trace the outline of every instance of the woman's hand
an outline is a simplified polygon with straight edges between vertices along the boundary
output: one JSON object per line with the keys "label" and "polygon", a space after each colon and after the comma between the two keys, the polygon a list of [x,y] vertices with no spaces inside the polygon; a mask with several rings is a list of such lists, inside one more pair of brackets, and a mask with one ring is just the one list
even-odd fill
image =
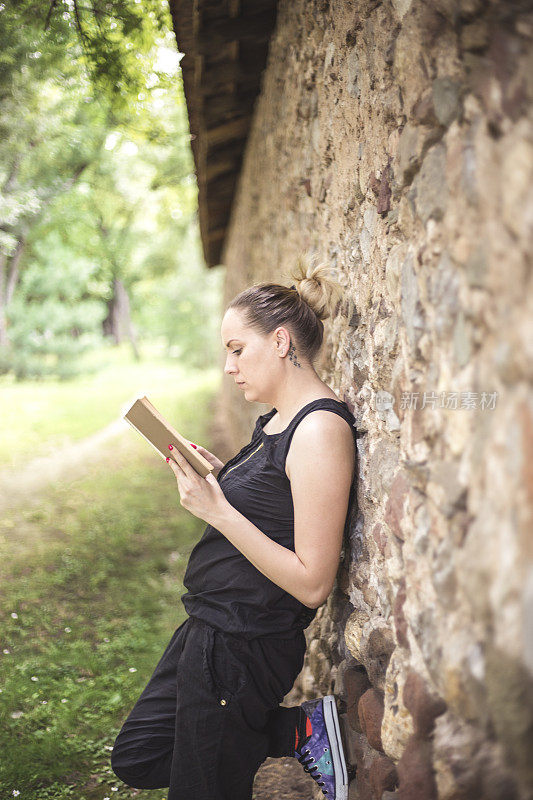
{"label": "woman's hand", "polygon": [[191,441],[190,443],[214,468],[213,474],[217,477],[220,470],[225,464],[221,461],[213,454],[203,447],[193,444]]}
{"label": "woman's hand", "polygon": [[180,505],[209,524],[213,523],[219,518],[222,509],[229,504],[220,485],[212,473],[203,478],[200,476],[177,449],[169,445],[172,452],[173,458],[167,458],[168,462],[176,477],[180,494]]}

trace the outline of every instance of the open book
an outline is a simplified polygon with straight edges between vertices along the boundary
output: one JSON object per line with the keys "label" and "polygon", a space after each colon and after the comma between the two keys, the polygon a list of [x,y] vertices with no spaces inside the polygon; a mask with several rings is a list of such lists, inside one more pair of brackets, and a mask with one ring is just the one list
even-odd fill
{"label": "open book", "polygon": [[165,460],[169,456],[177,463],[172,451],[167,448],[171,443],[187,460],[200,476],[205,478],[207,474],[213,472],[214,468],[201,454],[190,445],[188,441],[167,422],[151,403],[145,395],[141,398],[137,398],[124,415],[124,419],[148,441]]}

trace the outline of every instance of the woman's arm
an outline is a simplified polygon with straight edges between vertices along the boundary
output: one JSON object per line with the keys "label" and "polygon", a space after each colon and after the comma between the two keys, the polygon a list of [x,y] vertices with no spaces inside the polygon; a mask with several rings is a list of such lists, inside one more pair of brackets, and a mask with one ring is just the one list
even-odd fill
{"label": "woman's arm", "polygon": [[291,594],[303,603],[311,608],[316,607],[314,598],[313,589],[304,565],[294,552],[272,540],[230,504],[222,510],[220,517],[211,519],[210,523],[220,531],[256,568],[277,585]]}
{"label": "woman's arm", "polygon": [[294,510],[294,534],[295,552],[272,540],[230,504],[224,504],[209,521],[264,575],[310,608],[317,608],[325,602],[333,586],[338,568],[355,458],[353,435],[345,420],[329,411],[316,410],[305,417],[296,429],[291,442],[286,468],[290,476]]}

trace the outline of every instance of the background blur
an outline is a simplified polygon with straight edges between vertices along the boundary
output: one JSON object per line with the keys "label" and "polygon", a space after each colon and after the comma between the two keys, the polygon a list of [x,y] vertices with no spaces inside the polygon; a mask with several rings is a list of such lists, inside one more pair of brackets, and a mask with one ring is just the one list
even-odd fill
{"label": "background blur", "polygon": [[[0,3],[0,718],[0,798],[78,798],[131,797],[139,793],[123,785],[110,770],[109,755],[114,738],[175,628],[184,618],[179,598],[186,557],[205,524],[181,509],[175,478],[165,463],[120,416],[122,405],[141,392],[185,435],[210,447],[204,436],[212,398],[219,382],[221,271],[204,269],[199,241],[196,184],[177,48],[166,3],[156,0],[91,3],[32,2]],[[161,798],[161,789],[142,796]]]}

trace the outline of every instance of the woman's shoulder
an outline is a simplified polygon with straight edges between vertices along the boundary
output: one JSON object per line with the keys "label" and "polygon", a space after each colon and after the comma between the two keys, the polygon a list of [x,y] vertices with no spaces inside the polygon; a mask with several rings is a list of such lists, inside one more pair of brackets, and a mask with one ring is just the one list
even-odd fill
{"label": "woman's shoulder", "polygon": [[310,410],[300,422],[295,429],[286,459],[286,473],[290,480],[291,467],[301,458],[308,458],[310,445],[312,438],[322,439],[326,437],[332,448],[336,450],[342,461],[346,461],[345,466],[351,466],[353,461],[355,446],[354,437],[353,416],[347,406],[339,406],[339,413],[331,413],[331,408],[317,408]]}
{"label": "woman's shoulder", "polygon": [[304,439],[313,429],[319,433],[322,431],[330,431],[335,429],[351,435],[351,431],[353,416],[347,405],[342,405],[338,398],[330,398],[337,400],[338,406],[333,406],[312,408],[300,421],[294,432],[294,435]]}

